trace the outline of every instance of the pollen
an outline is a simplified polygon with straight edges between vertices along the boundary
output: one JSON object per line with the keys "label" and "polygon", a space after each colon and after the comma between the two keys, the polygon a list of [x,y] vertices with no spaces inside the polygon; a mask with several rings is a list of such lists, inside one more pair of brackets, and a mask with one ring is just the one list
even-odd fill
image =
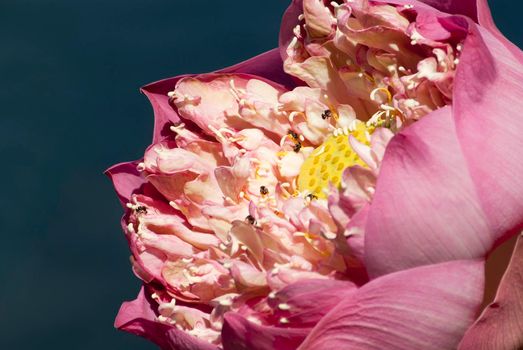
{"label": "pollen", "polygon": [[[321,145],[316,148],[304,162],[300,170],[297,182],[298,190],[303,193],[319,198],[325,199],[327,197],[323,190],[328,188],[330,182],[336,187],[340,186],[343,171],[349,166],[358,165],[365,166],[365,164],[353,150],[350,145],[348,135],[344,133],[338,133],[329,136]],[[367,133],[369,132],[364,122],[357,122],[350,134],[362,143],[369,144]]]}

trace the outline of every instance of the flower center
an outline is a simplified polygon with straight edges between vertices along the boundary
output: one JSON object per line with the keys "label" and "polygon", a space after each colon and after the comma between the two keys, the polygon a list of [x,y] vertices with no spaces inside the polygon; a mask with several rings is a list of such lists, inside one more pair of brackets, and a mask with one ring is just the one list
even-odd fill
{"label": "flower center", "polygon": [[357,165],[366,166],[350,145],[347,135],[352,135],[360,142],[367,145],[369,144],[368,136],[369,130],[365,125],[365,123],[357,121],[352,131],[344,132],[336,132],[328,137],[321,145],[316,148],[304,162],[300,170],[297,182],[298,190],[303,193],[307,193],[316,197],[325,199],[327,196],[324,190],[328,188],[330,182],[338,188],[341,183],[342,173],[347,167]]}

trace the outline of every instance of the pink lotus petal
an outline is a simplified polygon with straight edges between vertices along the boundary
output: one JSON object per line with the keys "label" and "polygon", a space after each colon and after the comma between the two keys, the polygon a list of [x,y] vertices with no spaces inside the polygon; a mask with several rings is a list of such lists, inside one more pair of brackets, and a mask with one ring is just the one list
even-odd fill
{"label": "pink lotus petal", "polygon": [[459,259],[483,257],[492,247],[496,237],[492,235],[481,208],[456,136],[450,108],[444,107],[428,115],[392,139],[389,144],[382,164],[372,204],[369,211],[365,235],[365,261],[371,277],[416,266]]}
{"label": "pink lotus petal", "polygon": [[481,204],[496,239],[503,240],[510,232],[519,231],[523,228],[523,182],[520,177],[523,172],[523,159],[519,150],[523,149],[523,120],[520,116],[523,109],[523,65],[521,61],[512,52],[489,32],[481,28],[473,26],[465,42],[455,80],[453,113],[456,125],[457,135]]}
{"label": "pink lotus petal", "polygon": [[477,4],[478,0],[419,0],[439,10],[450,14],[454,14],[467,16],[477,22]]}
{"label": "pink lotus petal", "polygon": [[152,341],[163,349],[190,350],[217,350],[219,349],[215,346],[191,336],[184,332],[179,330],[172,326],[160,323],[156,321],[156,314],[151,303],[155,303],[146,297],[143,286],[138,296],[134,301],[124,302],[119,311],[115,321],[115,327],[122,330],[144,337]]}
{"label": "pink lotus petal", "polygon": [[302,341],[308,335],[309,329],[280,328],[271,326],[266,326],[260,325],[250,322],[238,314],[228,312],[225,316],[225,321],[222,332],[222,339],[224,350],[294,350]]}
{"label": "pink lotus petal", "polygon": [[507,39],[500,31],[495,24],[490,10],[488,4],[487,0],[477,0],[478,23],[483,27],[490,31],[493,35],[505,45],[514,55],[518,56],[520,61],[523,60],[523,55],[519,47],[514,44]]}
{"label": "pink lotus petal", "polygon": [[477,22],[478,20],[478,11],[484,15],[485,15],[487,9],[490,16],[490,12],[488,8],[487,0],[375,0],[373,1],[380,2],[401,5],[412,5],[416,7],[427,8],[431,8],[434,10],[441,11],[450,14],[467,16]]}
{"label": "pink lotus petal", "polygon": [[[144,86],[141,90],[147,97],[153,107],[155,117],[155,121],[153,137],[153,143],[157,143],[167,136],[172,134],[168,127],[174,123],[179,122],[180,118],[178,114],[169,101],[168,92],[173,90],[179,80],[186,77],[195,76],[188,74],[162,80]],[[278,49],[273,49],[245,61],[218,71],[215,73],[241,73],[255,75],[283,85],[291,88],[295,85],[289,76],[283,72],[283,64]]]}
{"label": "pink lotus petal", "polygon": [[299,23],[298,17],[303,13],[303,0],[293,0],[283,15],[281,24],[280,28],[279,39],[279,52],[283,61],[287,58],[287,54],[286,50],[289,44],[294,36],[293,32],[293,28]]}
{"label": "pink lotus petal", "polygon": [[141,88],[141,92],[148,98],[153,108],[154,114],[154,120],[153,143],[157,143],[167,136],[172,135],[172,131],[168,129],[170,125],[180,122],[180,118],[177,112],[173,108],[169,102],[168,92],[172,90],[178,81],[183,78],[189,75],[182,75],[174,78],[166,79],[149,84]]}
{"label": "pink lotus petal", "polygon": [[323,37],[330,35],[333,31],[332,25],[334,24],[334,19],[331,15],[327,10],[322,0],[303,0],[303,10],[305,21],[307,25],[307,30],[309,34],[312,38]]}
{"label": "pink lotus petal", "polygon": [[[312,327],[330,310],[341,301],[356,290],[356,285],[349,281],[330,280],[322,279],[312,279],[308,280],[303,280],[292,284],[277,292],[274,298],[269,299],[269,305],[276,310],[276,316],[281,317],[285,317],[287,323],[284,326],[303,328]],[[279,305],[287,305],[289,309],[279,310]]]}
{"label": "pink lotus petal", "polygon": [[253,226],[245,222],[236,220],[232,222],[232,226],[230,230],[230,235],[246,246],[247,248],[260,263],[263,261],[263,251],[264,247],[262,239]]}
{"label": "pink lotus petal", "polygon": [[266,273],[259,270],[247,263],[240,261],[234,261],[230,270],[231,275],[234,279],[237,284],[245,288],[254,288],[254,289],[263,287],[267,285]]}
{"label": "pink lotus petal", "polygon": [[243,73],[257,76],[266,79],[263,81],[280,84],[290,89],[295,86],[295,84],[290,76],[283,71],[283,63],[278,48],[275,48],[233,66],[225,68],[216,72],[217,73]]}
{"label": "pink lotus petal", "polygon": [[460,344],[459,350],[506,350],[519,349],[523,347],[523,236],[520,235],[515,247],[510,263],[498,289],[494,302],[489,305],[472,327],[468,330]]}
{"label": "pink lotus petal", "polygon": [[344,234],[349,250],[348,268],[352,270],[351,277],[357,270],[359,277],[362,277],[365,282],[369,279],[366,273],[366,269],[364,265],[364,251],[365,247],[364,242],[365,238],[364,233],[365,227],[367,220],[368,212],[370,205],[367,204],[358,211],[351,219],[348,225],[346,226]]}
{"label": "pink lotus petal", "polygon": [[475,313],[481,302],[484,279],[483,274],[483,261],[466,260],[421,267],[390,274],[370,282],[340,303],[327,314],[310,333],[299,349],[343,349],[360,350],[383,349],[392,350],[419,349],[430,350],[455,349],[468,326],[473,322]]}
{"label": "pink lotus petal", "polygon": [[105,171],[105,173],[111,180],[121,202],[123,206],[130,201],[131,195],[143,185],[146,183],[145,179],[142,177],[137,169],[138,162],[129,162],[125,163],[121,163],[113,166]]}
{"label": "pink lotus petal", "polygon": [[418,1],[414,0],[376,0],[374,1],[405,5],[412,5],[419,9],[420,8],[431,10],[436,12],[440,10],[450,14],[470,16],[469,17],[473,20],[488,30],[510,50],[513,54],[521,56],[521,50],[514,44],[507,39],[499,30],[494,22],[487,0],[422,0]]}
{"label": "pink lotus petal", "polygon": [[358,165],[354,165],[344,170],[343,175],[343,183],[344,189],[340,196],[340,205],[350,217],[352,216],[364,206],[371,202],[372,196],[376,183],[376,176],[368,169]]}

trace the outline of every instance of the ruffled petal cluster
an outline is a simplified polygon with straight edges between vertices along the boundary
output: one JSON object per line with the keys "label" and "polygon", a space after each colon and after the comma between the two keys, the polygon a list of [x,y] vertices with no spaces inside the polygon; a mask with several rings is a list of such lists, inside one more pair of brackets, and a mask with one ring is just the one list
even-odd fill
{"label": "ruffled petal cluster", "polygon": [[[523,228],[523,162],[516,150],[523,148],[523,119],[519,117],[523,92],[523,54],[496,29],[485,1],[324,0],[294,0],[283,18],[279,48],[217,73],[176,77],[152,84],[143,89],[154,107],[155,123],[153,142],[140,161],[116,165],[107,171],[127,212],[121,221],[131,250],[131,266],[144,285],[137,300],[123,304],[116,321],[116,327],[144,336],[164,349],[435,349],[514,349],[523,344],[523,305],[521,296],[521,238],[515,237]],[[505,276],[489,297],[491,265],[497,258],[496,247],[506,241],[515,248]]]}

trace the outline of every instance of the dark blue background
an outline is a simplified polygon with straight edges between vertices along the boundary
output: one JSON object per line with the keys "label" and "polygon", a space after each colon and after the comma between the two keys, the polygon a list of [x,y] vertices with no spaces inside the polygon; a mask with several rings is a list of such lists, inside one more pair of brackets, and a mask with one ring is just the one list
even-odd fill
{"label": "dark blue background", "polygon": [[[113,163],[139,158],[150,141],[152,130],[152,112],[146,99],[138,93],[138,88],[146,83],[183,73],[211,71],[240,61],[276,46],[280,17],[288,2],[284,0],[247,1],[117,0],[0,0],[0,138],[2,181],[0,200],[0,349],[154,349],[146,341],[114,330],[112,324],[121,302],[135,297],[140,285],[130,270],[127,245],[119,226],[121,209],[109,181],[101,173]],[[522,47],[521,4],[512,0],[490,0],[494,16],[500,28],[512,40]]]}

